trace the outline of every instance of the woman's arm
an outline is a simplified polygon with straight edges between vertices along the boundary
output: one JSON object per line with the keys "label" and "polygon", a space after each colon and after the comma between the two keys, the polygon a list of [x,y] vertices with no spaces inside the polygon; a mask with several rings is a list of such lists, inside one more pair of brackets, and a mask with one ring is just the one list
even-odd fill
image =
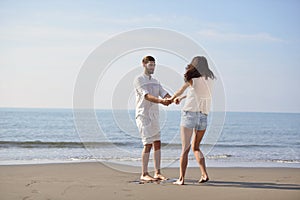
{"label": "woman's arm", "polygon": [[176,97],[174,100],[175,104],[179,104],[180,103],[182,99],[186,98],[187,96],[186,95],[184,96]]}
{"label": "woman's arm", "polygon": [[190,86],[190,82],[185,82],[183,86],[177,91],[175,93],[170,99],[170,100],[174,101],[175,98],[178,97],[183,94],[184,91]]}

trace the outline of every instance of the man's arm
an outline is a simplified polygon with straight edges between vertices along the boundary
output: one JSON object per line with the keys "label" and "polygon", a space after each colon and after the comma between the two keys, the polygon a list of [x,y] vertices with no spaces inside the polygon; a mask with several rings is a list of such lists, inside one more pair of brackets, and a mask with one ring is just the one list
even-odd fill
{"label": "man's arm", "polygon": [[[171,103],[171,101],[167,99],[161,99],[149,94],[146,94],[145,97],[145,99],[151,102],[155,103],[159,103],[164,105],[167,106]],[[171,96],[168,94],[166,95],[164,96],[166,97],[168,95]]]}

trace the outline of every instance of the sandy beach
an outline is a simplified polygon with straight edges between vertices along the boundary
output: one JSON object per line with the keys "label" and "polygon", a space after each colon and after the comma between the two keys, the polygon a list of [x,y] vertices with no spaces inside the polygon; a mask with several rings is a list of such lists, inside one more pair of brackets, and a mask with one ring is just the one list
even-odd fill
{"label": "sandy beach", "polygon": [[0,166],[0,189],[1,199],[6,200],[15,200],[19,199],[24,200],[38,199],[57,200],[69,199],[76,200],[89,199],[87,200],[101,199],[190,199],[255,199],[300,199],[300,169],[286,168],[208,168],[211,180],[203,184],[198,184],[199,174],[199,168],[188,168],[186,182],[184,186],[173,185],[172,182],[178,177],[178,168],[172,168],[163,169],[163,173],[171,179],[167,181],[150,183],[141,183],[139,180],[139,174],[122,172],[110,168],[100,163],[69,163],[67,164],[51,164],[29,165]]}

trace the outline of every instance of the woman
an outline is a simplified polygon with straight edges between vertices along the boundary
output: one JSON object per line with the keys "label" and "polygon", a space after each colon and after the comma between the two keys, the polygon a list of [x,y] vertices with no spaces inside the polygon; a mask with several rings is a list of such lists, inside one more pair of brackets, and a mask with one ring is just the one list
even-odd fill
{"label": "woman", "polygon": [[[171,100],[177,104],[179,104],[182,99],[186,98],[185,104],[182,109],[181,118],[181,122],[180,126],[181,130],[182,150],[180,161],[180,176],[178,180],[173,184],[183,185],[188,162],[188,156],[191,145],[190,141],[194,131],[195,136],[192,142],[192,148],[195,157],[199,165],[202,174],[199,183],[203,183],[209,180],[208,174],[206,170],[205,160],[204,156],[199,147],[201,141],[205,133],[207,125],[207,116],[209,113],[211,102],[211,95],[213,83],[215,77],[212,71],[208,68],[208,63],[205,57],[201,56],[193,57],[192,63],[187,66],[186,71],[184,75],[185,83],[173,96]],[[180,96],[188,87],[189,89],[186,96]]]}

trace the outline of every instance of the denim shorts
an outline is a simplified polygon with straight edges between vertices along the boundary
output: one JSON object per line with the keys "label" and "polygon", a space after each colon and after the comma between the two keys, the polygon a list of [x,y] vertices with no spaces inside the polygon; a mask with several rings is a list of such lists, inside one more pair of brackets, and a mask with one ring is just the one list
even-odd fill
{"label": "denim shorts", "polygon": [[181,114],[181,123],[180,125],[187,128],[198,130],[205,130],[207,126],[207,115],[200,112],[182,111]]}

